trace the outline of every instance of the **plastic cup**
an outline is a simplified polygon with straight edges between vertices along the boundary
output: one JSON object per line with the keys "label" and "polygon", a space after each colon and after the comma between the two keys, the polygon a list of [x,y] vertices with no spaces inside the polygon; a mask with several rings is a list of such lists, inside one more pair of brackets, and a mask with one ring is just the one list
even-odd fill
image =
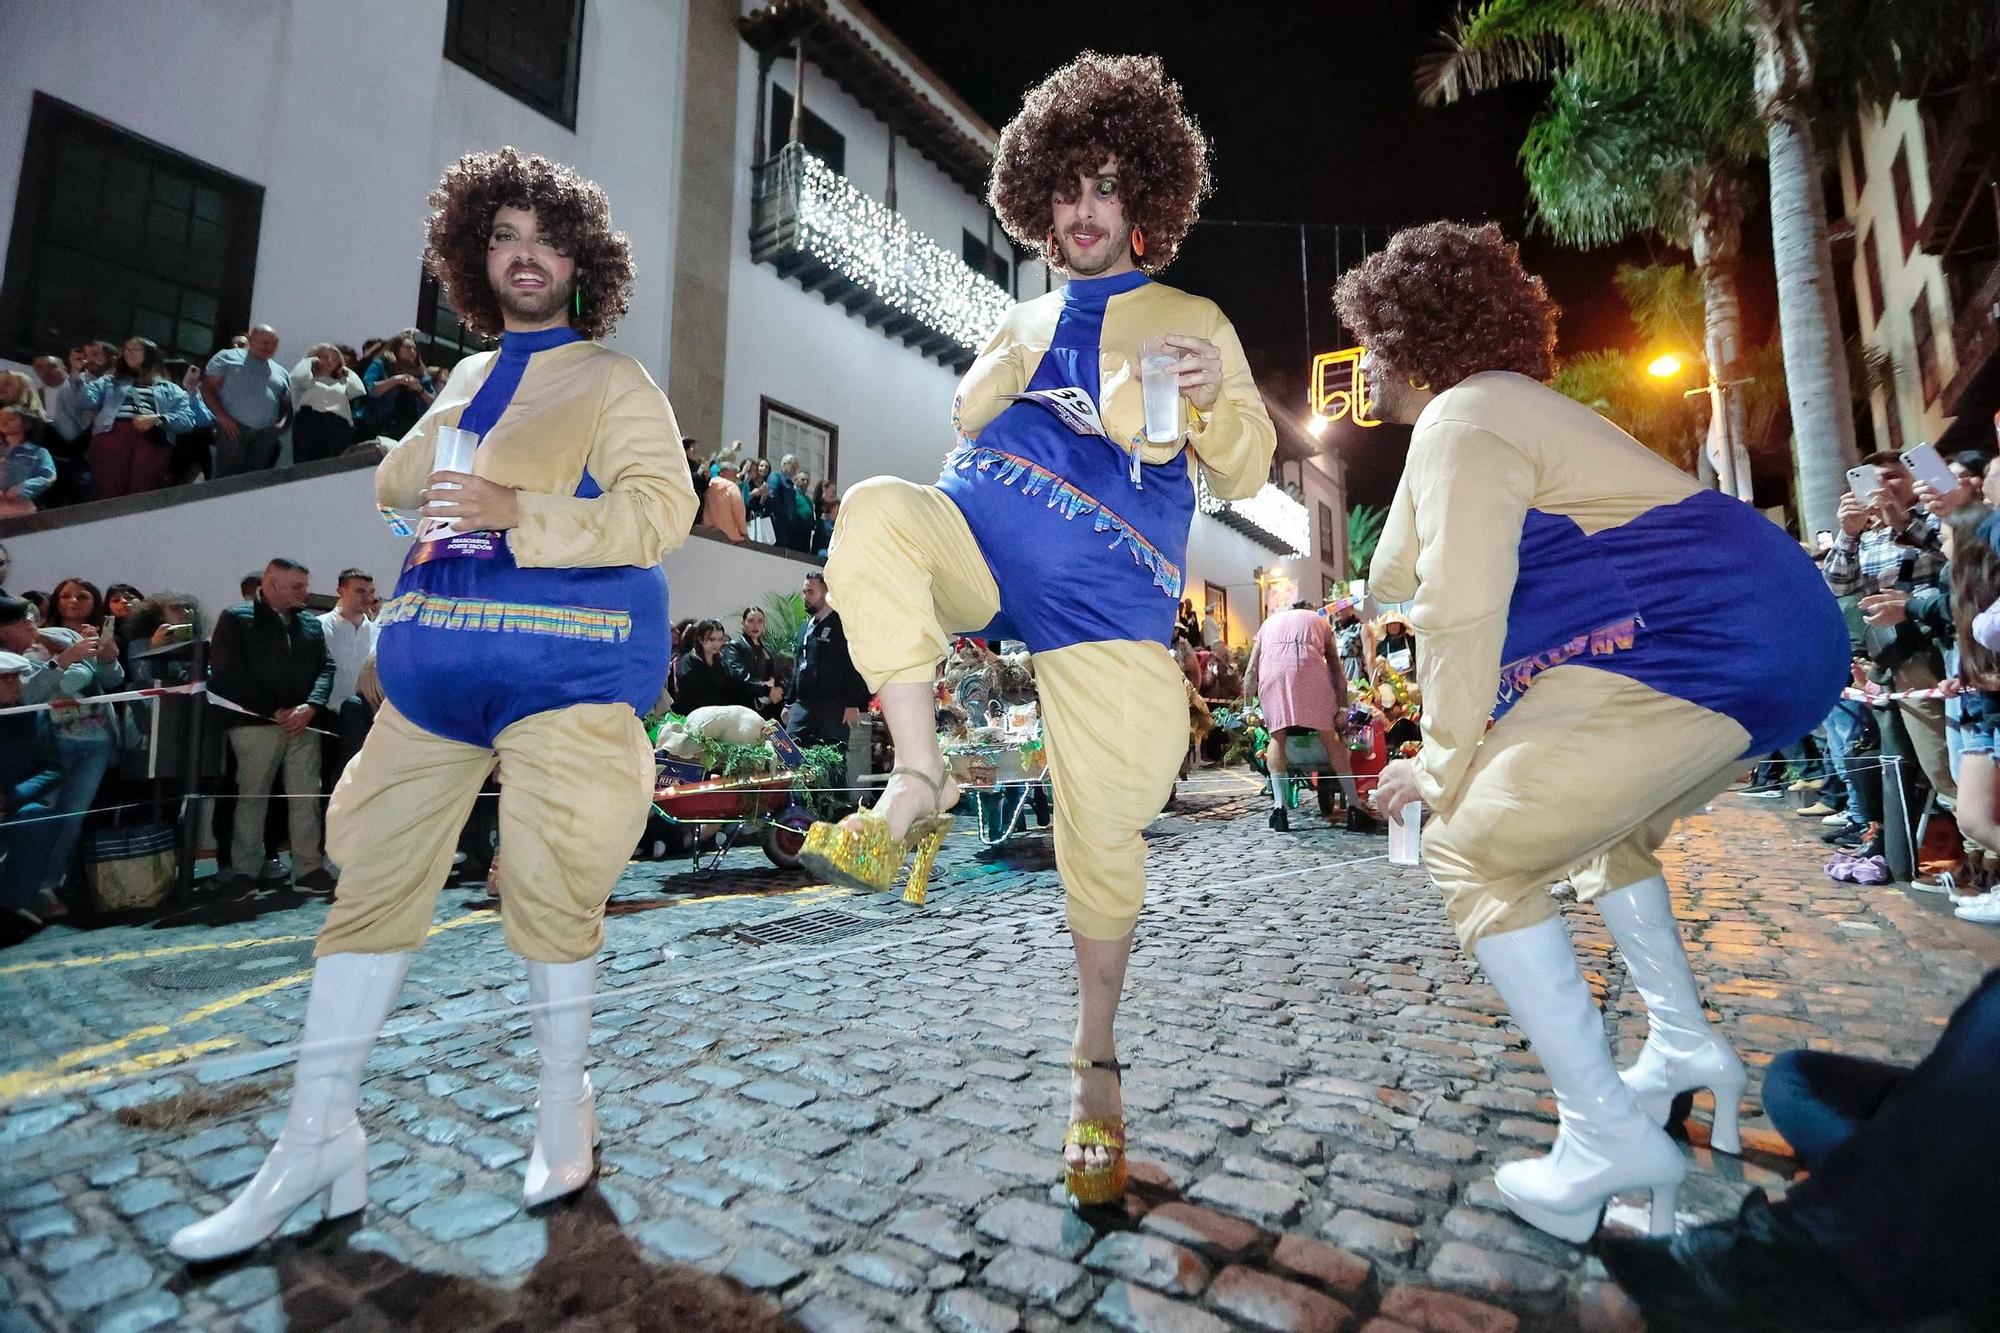
{"label": "plastic cup", "polygon": [[1388,860],[1390,864],[1406,866],[1421,865],[1421,832],[1423,808],[1420,802],[1410,801],[1389,824],[1388,832],[1389,844]]}
{"label": "plastic cup", "polygon": [[[439,427],[434,444],[434,471],[471,472],[480,438],[476,433],[454,427]],[[455,535],[457,531],[450,520],[439,520],[425,536],[432,537]],[[438,484],[436,490],[459,489],[455,484]]]}
{"label": "plastic cup", "polygon": [[1143,340],[1140,350],[1140,368],[1145,419],[1145,436],[1148,442],[1158,444],[1170,443],[1180,439],[1182,431],[1178,369],[1179,353],[1167,344],[1162,335]]}

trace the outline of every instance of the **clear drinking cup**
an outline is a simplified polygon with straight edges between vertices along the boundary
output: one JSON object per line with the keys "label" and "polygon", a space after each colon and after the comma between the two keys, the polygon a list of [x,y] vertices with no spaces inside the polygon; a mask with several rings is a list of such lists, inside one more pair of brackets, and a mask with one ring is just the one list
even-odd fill
{"label": "clear drinking cup", "polygon": [[1145,421],[1145,436],[1148,442],[1158,444],[1172,443],[1181,437],[1182,429],[1178,373],[1179,353],[1166,343],[1164,335],[1145,338],[1140,347],[1140,363]]}
{"label": "clear drinking cup", "polygon": [[[439,427],[434,446],[434,471],[471,472],[480,438],[476,433],[454,427]],[[427,535],[435,537],[455,535],[457,531],[451,520],[441,520]],[[434,490],[459,489],[454,484],[439,484]]]}
{"label": "clear drinking cup", "polygon": [[1389,845],[1388,860],[1390,864],[1406,866],[1421,865],[1421,833],[1423,806],[1419,801],[1411,801],[1389,823]]}

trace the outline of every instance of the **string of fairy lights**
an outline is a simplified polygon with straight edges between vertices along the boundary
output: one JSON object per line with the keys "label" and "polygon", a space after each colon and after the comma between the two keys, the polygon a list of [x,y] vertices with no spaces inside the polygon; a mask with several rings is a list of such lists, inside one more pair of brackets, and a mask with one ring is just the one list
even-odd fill
{"label": "string of fairy lights", "polygon": [[976,352],[1004,317],[1013,300],[1004,289],[916,230],[896,211],[875,200],[796,143],[782,150],[795,160],[786,164],[798,182],[797,244],[800,249],[871,292],[896,311]]}

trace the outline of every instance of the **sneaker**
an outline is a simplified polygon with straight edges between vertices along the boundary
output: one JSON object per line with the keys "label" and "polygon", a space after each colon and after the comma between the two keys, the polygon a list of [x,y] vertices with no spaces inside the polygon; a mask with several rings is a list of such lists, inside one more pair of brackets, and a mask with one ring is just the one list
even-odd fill
{"label": "sneaker", "polygon": [[1835,808],[1822,800],[1817,800],[1812,803],[1799,809],[1795,813],[1800,817],[1823,817],[1836,813]]}
{"label": "sneaker", "polygon": [[67,916],[69,910],[53,889],[43,889],[38,894],[32,909],[32,915],[44,924],[55,921]]}
{"label": "sneaker", "polygon": [[1793,792],[1821,791],[1825,784],[1825,779],[1802,779],[1790,783],[1787,790]]}
{"label": "sneaker", "polygon": [[299,891],[320,896],[332,897],[338,881],[322,866],[294,880],[294,885]]}
{"label": "sneaker", "polygon": [[1960,919],[1983,924],[2000,924],[2000,895],[1986,895],[1981,898],[1962,903],[1955,910],[1955,915]]}
{"label": "sneaker", "polygon": [[263,864],[260,874],[261,879],[267,881],[282,881],[288,877],[288,873],[282,858],[275,856],[271,856]]}
{"label": "sneaker", "polygon": [[1867,836],[1867,826],[1849,821],[1843,826],[1823,830],[1819,836],[1822,841],[1836,846],[1853,847],[1859,844]]}
{"label": "sneaker", "polygon": [[1843,810],[1828,814],[1820,821],[1823,825],[1836,828],[1843,827],[1854,822],[1847,811]]}
{"label": "sneaker", "polygon": [[1920,874],[1910,881],[1910,888],[1920,892],[1956,894],[1957,880],[1952,870],[1941,869]]}
{"label": "sneaker", "polygon": [[1289,831],[1289,824],[1288,813],[1281,805],[1272,809],[1269,819],[1269,828],[1275,831]]}
{"label": "sneaker", "polygon": [[1746,788],[1742,794],[1759,799],[1782,799],[1785,794],[1785,789],[1782,785],[1774,784],[1762,784]]}

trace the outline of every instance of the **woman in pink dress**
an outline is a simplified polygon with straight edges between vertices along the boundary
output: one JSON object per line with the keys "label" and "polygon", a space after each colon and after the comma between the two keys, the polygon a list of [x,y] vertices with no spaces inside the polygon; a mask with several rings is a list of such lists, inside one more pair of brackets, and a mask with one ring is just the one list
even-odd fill
{"label": "woman in pink dress", "polygon": [[1285,739],[1289,732],[1307,730],[1319,733],[1330,766],[1340,781],[1350,828],[1365,827],[1365,815],[1360,811],[1347,748],[1342,734],[1348,694],[1335,636],[1328,621],[1302,601],[1265,619],[1256,636],[1246,674],[1245,693],[1257,698],[1270,739],[1266,754],[1273,795],[1270,828],[1287,832],[1289,823],[1284,801],[1286,770]]}

